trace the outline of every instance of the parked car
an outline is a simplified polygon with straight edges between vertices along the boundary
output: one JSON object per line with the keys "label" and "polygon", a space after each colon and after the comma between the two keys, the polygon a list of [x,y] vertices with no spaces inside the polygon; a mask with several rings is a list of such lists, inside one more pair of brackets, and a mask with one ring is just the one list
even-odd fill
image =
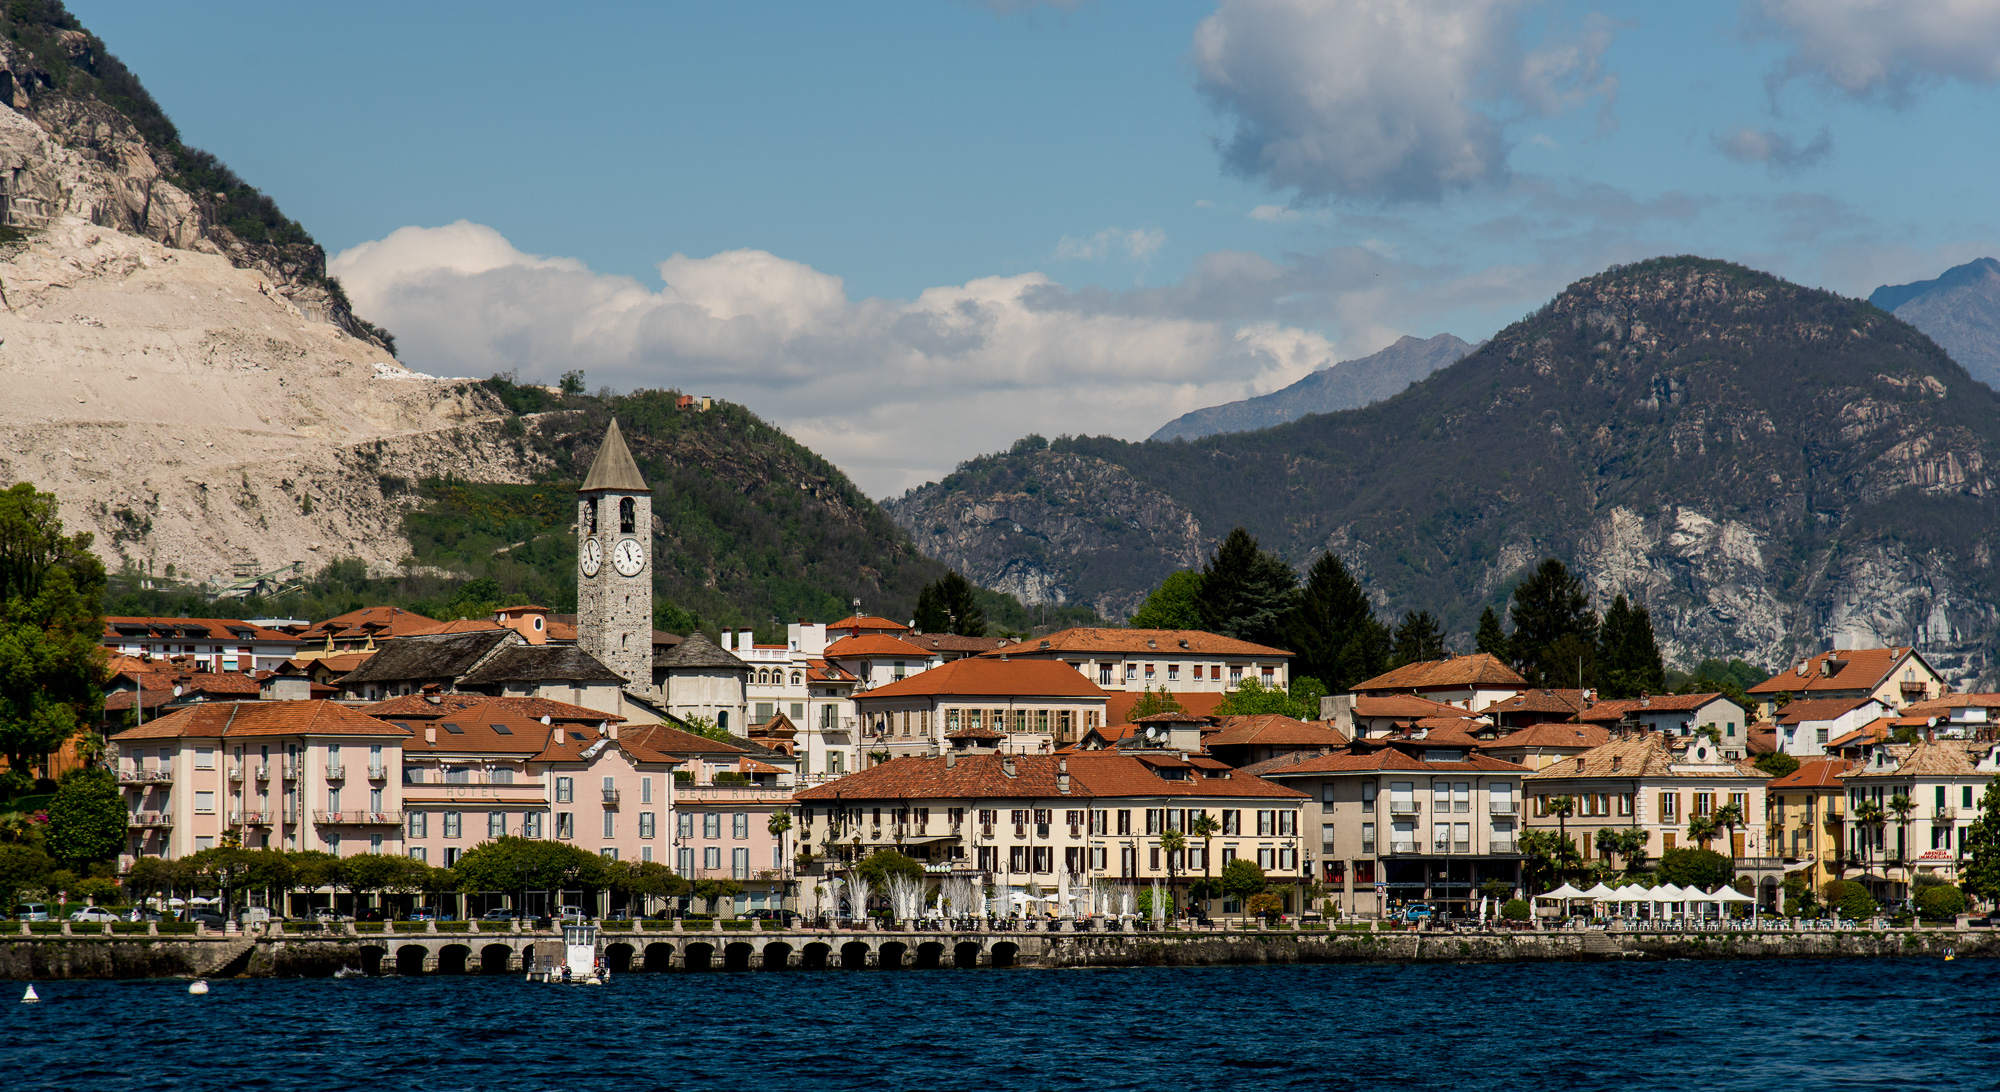
{"label": "parked car", "polygon": [[51,920],[47,906],[41,903],[23,903],[15,906],[12,916],[14,920],[32,922],[45,922]]}
{"label": "parked car", "polygon": [[238,921],[240,925],[249,926],[267,923],[272,920],[273,916],[268,908],[262,907],[244,907],[238,911]]}
{"label": "parked car", "polygon": [[793,911],[781,909],[758,909],[749,911],[743,916],[755,920],[772,920],[779,921],[789,924],[797,919],[798,915]]}
{"label": "parked car", "polygon": [[507,922],[515,920],[520,915],[513,909],[503,907],[486,910],[477,920],[484,922]]}
{"label": "parked car", "polygon": [[1435,909],[1427,903],[1414,903],[1403,908],[1399,915],[1405,922],[1417,922],[1427,920],[1435,916]]}
{"label": "parked car", "polygon": [[574,922],[579,923],[591,920],[580,907],[567,906],[560,909],[560,919],[566,923]]}
{"label": "parked car", "polygon": [[107,923],[119,920],[117,915],[111,911],[102,907],[85,907],[72,912],[69,919],[73,922],[82,923]]}
{"label": "parked car", "polygon": [[607,913],[601,920],[606,921],[628,921],[635,920],[636,915],[627,910],[616,910]]}
{"label": "parked car", "polygon": [[182,913],[182,921],[197,923],[210,928],[223,928],[226,920],[219,914],[208,911],[193,910]]}
{"label": "parked car", "polygon": [[162,916],[158,911],[141,907],[135,907],[127,914],[127,920],[133,922],[158,922],[162,920]]}
{"label": "parked car", "polygon": [[405,920],[414,922],[441,921],[436,910],[429,907],[418,907],[408,913]]}
{"label": "parked car", "polygon": [[337,923],[349,920],[346,916],[331,908],[317,908],[312,913],[311,921],[322,923]]}

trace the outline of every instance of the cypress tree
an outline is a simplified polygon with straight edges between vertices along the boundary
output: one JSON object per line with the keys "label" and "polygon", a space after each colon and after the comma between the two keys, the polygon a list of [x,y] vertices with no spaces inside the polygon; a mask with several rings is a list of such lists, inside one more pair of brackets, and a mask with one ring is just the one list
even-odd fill
{"label": "cypress tree", "polygon": [[1445,656],[1443,627],[1439,620],[1427,610],[1406,612],[1395,631],[1392,663],[1396,666],[1441,659]]}
{"label": "cypress tree", "polygon": [[954,570],[920,589],[914,619],[917,628],[927,633],[950,633],[962,636],[980,637],[986,634],[987,619],[977,600],[977,588]]}
{"label": "cypress tree", "polygon": [[1601,629],[1598,660],[1600,684],[1607,697],[1630,698],[1642,693],[1662,693],[1665,688],[1663,663],[1650,622],[1650,612],[1643,606],[1633,607],[1621,593],[1606,612]]}
{"label": "cypress tree", "polygon": [[924,584],[919,591],[914,613],[914,628],[923,633],[951,633],[951,617],[940,602],[936,582]]}
{"label": "cypress tree", "polygon": [[1323,683],[1331,693],[1344,692],[1356,683],[1386,671],[1390,643],[1388,629],[1375,616],[1365,591],[1337,555],[1327,552],[1314,562],[1284,628],[1284,647],[1296,654],[1291,673],[1294,679],[1313,678]]}
{"label": "cypress tree", "polygon": [[1205,630],[1254,643],[1274,645],[1282,639],[1282,624],[1293,606],[1298,577],[1282,559],[1260,551],[1257,541],[1238,525],[1217,549],[1202,572],[1202,583],[1195,601]]}
{"label": "cypress tree", "polygon": [[1588,684],[1593,677],[1599,623],[1581,580],[1557,559],[1547,558],[1514,591],[1510,614],[1514,629],[1511,642],[1518,668],[1531,685],[1543,687],[1567,687]]}
{"label": "cypress tree", "polygon": [[1497,612],[1489,605],[1482,612],[1478,625],[1475,646],[1477,652],[1491,654],[1505,664],[1511,661],[1511,652],[1509,639],[1502,629]]}

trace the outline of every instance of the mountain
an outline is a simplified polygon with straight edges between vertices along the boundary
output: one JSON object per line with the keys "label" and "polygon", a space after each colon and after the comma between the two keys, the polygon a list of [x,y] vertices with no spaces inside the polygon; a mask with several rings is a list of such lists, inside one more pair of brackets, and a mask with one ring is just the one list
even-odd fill
{"label": "mountain", "polygon": [[[1239,523],[1301,568],[1323,550],[1335,550],[1364,577],[1384,614],[1428,607],[1461,635],[1542,556],[1558,556],[1581,570],[1601,607],[1620,591],[1650,605],[1666,654],[1679,664],[1718,654],[1773,664],[1844,634],[1863,641],[1914,642],[1955,679],[1986,674],[1996,625],[2000,520],[1993,469],[2000,454],[2000,395],[1976,382],[1923,333],[1871,306],[1726,263],[1682,256],[1617,267],[1580,281],[1470,355],[1384,402],[1263,430],[1166,444],[1083,437],[986,458],[895,500],[890,510],[922,546],[980,582],[1007,576],[1056,592],[1088,585],[1104,604],[1129,602]],[[1068,515],[1100,503],[1089,483],[1052,491],[1048,475],[1082,465],[1121,498],[1144,498],[1158,525],[1128,507],[1125,530],[1096,532]],[[1122,533],[1132,545],[1108,552],[1101,543]],[[1005,515],[1005,535],[979,521]]]}
{"label": "mountain", "polygon": [[1285,388],[1266,395],[1189,412],[1168,423],[1148,438],[1155,440],[1194,439],[1218,433],[1250,431],[1288,422],[1306,415],[1362,407],[1389,397],[1469,353],[1475,347],[1448,333],[1425,340],[1405,335],[1387,348],[1369,356],[1342,362],[1315,372]]}
{"label": "mountain", "polygon": [[1952,268],[1934,280],[1876,288],[1868,301],[1917,327],[1944,348],[1970,375],[1991,387],[2000,389],[2000,262],[1988,257]]}
{"label": "mountain", "polygon": [[[599,400],[509,381],[426,377],[395,362],[391,337],[355,315],[308,232],[212,156],[188,147],[137,78],[54,0],[16,0],[0,13],[0,391],[0,484],[27,481],[58,495],[67,527],[94,532],[122,602],[184,610],[238,577],[283,569],[321,576],[271,607],[413,600],[469,608],[494,595],[531,597],[558,611],[574,610],[574,490],[612,414],[620,416],[635,456],[656,488],[656,581],[668,620],[774,626],[798,616],[842,617],[858,597],[870,611],[908,618],[921,585],[945,573],[835,468],[739,406],[684,410],[669,390]],[[987,614],[1001,627],[1089,617],[1087,612],[1027,611],[1003,596],[989,596]]]}

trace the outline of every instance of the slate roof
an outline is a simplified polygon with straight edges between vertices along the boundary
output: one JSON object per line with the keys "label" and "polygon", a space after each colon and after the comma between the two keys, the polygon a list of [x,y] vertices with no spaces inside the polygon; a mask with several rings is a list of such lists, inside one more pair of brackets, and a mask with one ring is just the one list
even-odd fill
{"label": "slate roof", "polygon": [[665,652],[655,652],[652,665],[656,668],[713,668],[750,671],[749,665],[729,651],[721,648],[697,630]]}
{"label": "slate roof", "polygon": [[1470,655],[1409,664],[1355,685],[1351,688],[1354,692],[1479,686],[1527,688],[1526,679],[1491,654],[1475,653]]}
{"label": "slate roof", "polygon": [[147,739],[191,737],[206,738],[271,735],[350,735],[400,738],[407,734],[403,729],[349,707],[327,700],[297,701],[248,701],[208,702],[183,707],[146,724],[122,731],[109,738],[121,742]]}
{"label": "slate roof", "polygon": [[605,491],[650,492],[630,453],[616,419],[612,418],[602,442],[579,492]]}
{"label": "slate roof", "polygon": [[538,646],[523,645],[504,649],[459,680],[459,686],[469,687],[501,685],[507,683],[557,681],[584,682],[626,682],[624,678],[578,646],[545,644]]}
{"label": "slate roof", "polygon": [[344,676],[340,681],[344,687],[362,683],[408,682],[460,678],[487,656],[505,644],[522,641],[519,635],[508,628],[467,633],[411,636],[384,643],[376,653]]}
{"label": "slate roof", "polygon": [[985,655],[991,657],[1006,654],[1029,655],[1039,652],[1102,652],[1141,656],[1152,655],[1162,657],[1211,655],[1269,657],[1291,657],[1291,652],[1202,631],[1184,630],[1077,627],[1056,632],[1037,640],[1011,643]]}

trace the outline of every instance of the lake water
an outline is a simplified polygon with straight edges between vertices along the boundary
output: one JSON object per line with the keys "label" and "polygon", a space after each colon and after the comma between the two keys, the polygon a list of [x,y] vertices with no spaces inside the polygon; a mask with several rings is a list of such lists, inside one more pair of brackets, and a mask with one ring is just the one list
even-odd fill
{"label": "lake water", "polygon": [[1615,1090],[1992,1089],[2000,1086],[2000,961],[1903,961],[1226,967],[1209,969],[850,971],[623,975],[607,988],[523,983],[517,976],[217,981],[208,997],[188,996],[184,980],[42,983],[43,1003],[0,1008],[0,1090],[302,1089],[313,1092],[759,1090],[934,1089],[1394,1089]]}

